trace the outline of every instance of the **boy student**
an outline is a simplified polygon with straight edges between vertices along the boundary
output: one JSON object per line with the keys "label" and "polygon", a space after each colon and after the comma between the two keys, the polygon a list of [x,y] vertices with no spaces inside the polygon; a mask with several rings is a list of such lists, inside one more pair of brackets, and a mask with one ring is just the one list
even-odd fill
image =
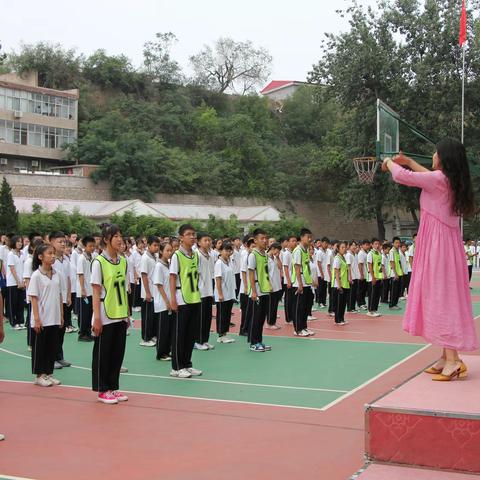
{"label": "boy student", "polygon": [[173,312],[172,357],[172,368],[170,375],[174,377],[185,378],[202,375],[203,371],[193,368],[191,359],[196,335],[198,331],[200,319],[201,299],[198,283],[198,270],[199,254],[192,250],[196,240],[196,233],[194,227],[188,224],[182,224],[179,229],[180,248],[172,256],[170,264],[170,289],[171,307]]}
{"label": "boy student", "polygon": [[68,281],[70,285],[70,303],[67,307],[66,311],[64,315],[65,333],[73,333],[78,331],[78,329],[72,325],[72,315],[74,304],[76,297],[76,278],[72,276],[71,257],[73,246],[72,242],[66,238],[66,244],[64,258],[68,265],[68,271],[66,272],[69,278]]}
{"label": "boy student", "polygon": [[268,314],[269,298],[271,287],[268,269],[268,258],[265,252],[267,244],[267,236],[264,230],[258,228],[253,231],[254,243],[254,247],[248,257],[248,276],[250,293],[249,298],[250,307],[252,312],[248,332],[248,340],[250,344],[250,350],[254,352],[261,352],[270,351],[271,347],[264,344],[262,334],[264,323]]}
{"label": "boy student", "polygon": [[141,332],[142,340],[139,346],[151,347],[155,347],[158,334],[158,315],[155,314],[154,309],[153,297],[154,289],[153,277],[157,260],[157,255],[159,251],[160,241],[158,237],[154,236],[149,236],[147,240],[147,248],[142,256],[139,269],[141,277],[141,295],[142,299],[141,316]]}
{"label": "boy student", "polygon": [[389,304],[390,284],[390,273],[391,271],[389,259],[389,254],[391,246],[389,243],[384,243],[382,246],[382,263],[385,273],[385,278],[382,283],[382,287],[381,302],[385,304]]}
{"label": "boy student", "polygon": [[327,258],[328,259],[327,270],[329,274],[330,281],[328,286],[329,300],[328,310],[329,316],[334,317],[336,309],[336,304],[338,295],[335,295],[333,291],[334,269],[333,263],[338,252],[339,241],[333,239]]}
{"label": "boy student", "polygon": [[213,296],[214,294],[213,285],[215,261],[211,253],[212,239],[210,235],[202,232],[197,235],[198,253],[198,284],[200,292],[201,300],[200,318],[199,327],[196,333],[194,348],[198,350],[211,350],[215,347],[209,343],[208,344],[212,319]]}
{"label": "boy student", "polygon": [[345,256],[345,258],[350,270],[350,275],[352,282],[350,286],[349,295],[347,302],[347,311],[350,313],[357,313],[356,306],[358,283],[360,276],[358,265],[357,248],[357,243],[353,239],[350,243],[348,250]]}
{"label": "boy student", "polygon": [[241,318],[241,322],[239,334],[241,336],[247,336],[251,321],[251,312],[252,312],[249,300],[248,266],[248,257],[254,245],[254,239],[247,235],[243,240],[243,246],[241,260],[241,274],[240,297]]}
{"label": "boy student", "polygon": [[79,332],[78,341],[91,342],[95,339],[91,334],[93,307],[92,299],[93,291],[91,281],[92,255],[95,249],[95,239],[91,236],[86,236],[81,240],[84,247],[83,253],[78,255],[76,269],[77,274],[76,287],[78,301],[77,305],[78,309],[78,315],[80,328]]}
{"label": "boy student", "polygon": [[[68,316],[68,308],[71,304],[70,266],[65,254],[66,238],[63,232],[58,231],[56,232],[52,232],[49,236],[49,242],[55,250],[55,262],[53,265],[53,269],[58,273],[61,280],[61,286],[63,306],[63,316],[64,318],[66,313]],[[64,367],[70,367],[72,364],[64,359],[63,346],[65,331],[65,325],[63,324],[58,333],[58,338],[56,359],[54,367],[56,369],[60,369]]]}
{"label": "boy student", "polygon": [[358,265],[360,277],[358,282],[358,286],[357,303],[360,310],[367,310],[367,307],[365,299],[367,292],[367,282],[369,274],[368,273],[367,257],[370,247],[370,241],[365,239],[362,243],[361,248],[358,254]]}
{"label": "boy student", "polygon": [[330,241],[326,236],[321,239],[321,244],[315,255],[315,259],[317,263],[317,268],[319,276],[318,279],[318,300],[319,308],[324,309],[327,304],[327,297],[328,285],[330,281],[330,273],[327,267],[329,260],[329,252],[328,248]]}
{"label": "boy student", "polygon": [[235,301],[239,298],[240,285],[241,281],[240,275],[241,253],[241,247],[242,243],[239,237],[235,237],[232,239],[233,247],[233,254],[231,259],[232,261],[232,266],[235,278],[236,285],[235,292]]}
{"label": "boy student", "polygon": [[278,308],[278,305],[283,293],[282,288],[282,284],[281,269],[282,265],[279,256],[281,248],[281,244],[275,243],[268,248],[268,262],[269,276],[272,290],[269,301],[269,311],[267,319],[267,328],[273,330],[277,330],[282,328],[276,324]]}
{"label": "boy student", "polygon": [[342,326],[348,323],[344,318],[345,311],[347,302],[351,279],[350,276],[350,270],[345,259],[345,255],[347,248],[346,242],[340,242],[338,245],[338,252],[335,257],[333,265],[334,274],[332,282],[333,290],[333,294],[336,298],[335,305],[335,324]]}
{"label": "boy student", "polygon": [[292,276],[293,286],[295,290],[295,303],[293,320],[294,324],[294,335],[305,337],[314,335],[314,332],[308,329],[307,324],[308,313],[307,308],[307,294],[306,289],[311,288],[312,282],[312,277],[310,267],[310,254],[309,249],[312,239],[312,234],[310,230],[303,228],[300,233],[300,243],[293,252],[292,257]]}
{"label": "boy student", "polygon": [[401,266],[403,274],[401,283],[401,287],[400,300],[405,300],[406,298],[408,287],[408,279],[409,281],[408,272],[409,274],[408,265],[409,267],[408,261],[407,246],[403,241],[399,249]]}
{"label": "boy student", "polygon": [[144,243],[142,237],[136,237],[134,248],[132,246],[132,254],[134,257],[134,265],[135,269],[134,273],[135,283],[134,300],[134,304],[133,311],[137,312],[142,310],[141,309],[142,302],[141,297],[141,280],[140,265],[143,253],[145,248]]}
{"label": "boy student", "polygon": [[393,245],[390,251],[389,255],[389,259],[391,271],[391,288],[389,308],[392,310],[399,310],[398,303],[401,291],[401,284],[403,275],[403,271],[401,265],[400,255],[399,251],[401,242],[399,237],[393,237]]}
{"label": "boy student", "polygon": [[285,314],[285,319],[287,323],[292,322],[294,314],[295,302],[294,293],[295,293],[292,287],[291,273],[292,271],[292,253],[296,247],[298,241],[296,236],[290,235],[287,248],[283,251],[282,262],[284,283],[286,287],[284,300]]}
{"label": "boy student", "polygon": [[367,256],[367,262],[369,274],[370,289],[369,287],[368,310],[367,315],[371,317],[379,317],[378,308],[382,290],[382,286],[385,275],[385,271],[383,265],[383,261],[382,254],[380,250],[380,241],[375,238],[372,241],[372,248]]}

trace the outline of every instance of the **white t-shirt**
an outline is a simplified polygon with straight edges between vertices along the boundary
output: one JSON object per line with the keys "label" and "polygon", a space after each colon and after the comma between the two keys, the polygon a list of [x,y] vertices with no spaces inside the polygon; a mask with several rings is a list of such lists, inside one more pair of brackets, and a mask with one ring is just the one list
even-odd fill
{"label": "white t-shirt", "polygon": [[84,253],[79,256],[78,255],[77,268],[76,267],[77,272],[76,287],[78,297],[82,296],[82,290],[81,288],[79,276],[83,275],[84,286],[87,296],[92,296],[93,292],[91,281],[92,262],[93,260],[92,258],[88,258],[86,254]]}
{"label": "white t-shirt", "polygon": [[227,263],[220,257],[216,262],[214,267],[215,285],[215,290],[214,294],[215,302],[219,302],[219,296],[216,284],[216,279],[221,277],[221,284],[224,301],[235,300],[235,289],[236,285],[235,280],[235,276],[233,267],[232,262]]}
{"label": "white t-shirt", "polygon": [[247,287],[248,285],[248,259],[249,253],[247,249],[243,249],[241,253],[240,271],[241,275],[240,293],[246,294],[245,293],[245,287],[243,278],[243,274],[244,272],[247,279]]}
{"label": "white t-shirt", "polygon": [[7,258],[9,250],[7,246],[5,245],[0,245],[0,266],[2,269],[0,272],[1,273],[6,275],[7,265]]}
{"label": "white t-shirt", "polygon": [[135,280],[135,260],[133,254],[130,253],[129,255],[125,255],[125,258],[127,262],[127,282],[131,284],[134,284]]}
{"label": "white t-shirt", "polygon": [[214,249],[212,250],[211,250],[210,254],[214,259],[215,264],[218,259],[220,254],[220,252],[218,250]]}
{"label": "white t-shirt", "polygon": [[[147,251],[142,255],[140,266],[140,274],[147,273],[148,280],[148,284],[150,292],[153,298],[153,291],[154,287],[153,280],[153,275],[157,261],[155,257]],[[141,286],[141,298],[146,300],[146,292],[144,286],[143,279],[142,277]]]}
{"label": "white t-shirt", "polygon": [[[322,248],[318,248],[320,249],[317,249],[314,255],[314,262],[316,265],[318,261],[322,267],[322,272],[323,270],[323,258],[325,254],[325,253]],[[317,271],[319,278],[320,276],[320,271],[317,265]]]}
{"label": "white t-shirt", "polygon": [[382,264],[385,270],[387,279],[390,275],[391,269],[390,265],[389,256],[384,253],[382,253]]}
{"label": "white t-shirt", "polygon": [[408,272],[411,272],[412,270],[411,264],[410,262],[414,260],[410,260],[414,258],[415,246],[413,243],[412,245],[410,245],[407,252],[408,256],[407,255],[407,260],[408,266],[407,264]]}
{"label": "white t-shirt", "polygon": [[408,273],[408,262],[406,257],[404,253],[400,250],[399,252],[400,256],[400,261],[403,273],[406,274]]}
{"label": "white t-shirt", "polygon": [[369,276],[368,267],[368,254],[362,249],[361,248],[358,254],[358,260],[359,274],[361,274],[360,270],[363,265],[363,270],[364,280],[368,280]]}
{"label": "white t-shirt", "polygon": [[199,270],[198,268],[199,277],[198,282],[201,298],[209,297],[213,297],[213,283],[215,262],[213,256],[210,254],[206,255],[198,248],[199,264]]}
{"label": "white t-shirt", "polygon": [[315,293],[315,288],[314,284],[318,282],[318,276],[319,276],[317,264],[315,260],[313,259],[317,256],[314,254],[311,261],[310,262],[310,269],[312,277],[312,283],[311,288],[313,293]]}
{"label": "white t-shirt", "polygon": [[[28,297],[37,297],[38,301],[39,317],[42,326],[52,326],[61,324],[62,280],[61,276],[53,268],[53,273],[51,279],[38,269],[32,274],[27,292]],[[30,323],[31,328],[35,326],[35,319],[32,311]]]}
{"label": "white t-shirt", "polygon": [[348,251],[345,256],[346,261],[350,268],[351,276],[352,280],[357,280],[360,278],[360,274],[358,266],[358,260],[357,256],[352,253],[353,252]]}
{"label": "white t-shirt", "polygon": [[[101,285],[101,293],[100,298],[104,299],[106,295],[105,289],[103,285],[103,280],[101,266],[100,261],[93,259],[92,263],[91,284],[94,285]],[[106,325],[115,323],[123,321],[128,321],[127,317],[123,319],[112,319],[108,318],[106,314],[104,302],[101,302],[100,307],[100,312],[102,325]],[[107,260],[111,261],[111,258],[106,250],[102,254]],[[125,298],[127,294],[127,284],[125,284]]]}
{"label": "white t-shirt", "polygon": [[158,289],[158,285],[162,286],[165,292],[168,299],[170,300],[171,296],[170,295],[169,279],[170,275],[169,270],[169,266],[165,265],[162,261],[156,263],[153,276],[154,290],[153,288],[154,308],[154,312],[159,313],[167,310],[166,304]]}
{"label": "white t-shirt", "polygon": [[134,265],[138,280],[141,276],[140,271],[140,263],[142,258],[142,254],[139,252],[137,248],[132,252],[132,255],[134,259]]}
{"label": "white t-shirt", "polygon": [[[285,249],[282,253],[282,267],[285,272],[285,267],[287,267],[289,273],[289,277],[291,281],[291,270],[292,254],[289,249]],[[283,277],[283,281],[286,286],[287,284],[287,278],[285,274]]]}
{"label": "white t-shirt", "polygon": [[[26,279],[30,279],[32,275],[33,272],[32,267],[33,261],[33,257],[31,254],[27,254],[24,264],[23,275],[24,280]],[[30,302],[30,299],[27,294],[26,299],[27,304],[31,303]]]}
{"label": "white t-shirt", "polygon": [[[292,259],[293,265],[290,271],[292,271],[295,267],[295,265],[300,265],[300,268],[302,265],[302,261],[301,246],[300,248],[296,248],[292,254]],[[301,274],[302,285],[306,287],[306,283],[304,278],[303,271]],[[298,287],[298,278],[296,278],[294,283],[291,285],[294,287]]]}
{"label": "white t-shirt", "polygon": [[[257,266],[256,261],[256,257],[252,250],[252,252],[248,256],[247,264],[248,266],[247,279],[249,276],[249,271],[252,270],[254,271],[255,284],[257,296],[258,297],[266,295],[269,295],[269,292],[265,292],[265,293],[261,291],[259,286],[256,269]],[[253,288],[252,291],[249,296],[251,297],[253,292]]]}
{"label": "white t-shirt", "polygon": [[70,275],[70,263],[68,257],[64,256],[62,259],[56,258],[53,267],[56,271],[61,277],[62,295],[63,303],[66,304],[67,302],[67,296],[68,290],[67,281],[69,281]]}
{"label": "white t-shirt", "polygon": [[231,257],[232,266],[234,274],[236,275],[240,273],[241,261],[241,251],[234,248],[233,253]]}
{"label": "white t-shirt", "polygon": [[333,265],[332,275],[334,275],[334,288],[339,288],[338,282],[336,277],[336,273],[335,271],[336,269],[341,270],[341,261],[339,255],[334,256]]}
{"label": "white t-shirt", "polygon": [[77,250],[79,249],[73,249],[70,258],[70,274],[71,292],[73,293],[77,293],[77,267],[79,255],[82,253]]}
{"label": "white t-shirt", "polygon": [[[391,248],[389,255],[389,262],[395,262],[395,249],[393,248]],[[395,268],[390,267],[390,278],[395,278],[396,272],[395,273]]]}
{"label": "white t-shirt", "polygon": [[7,257],[6,268],[7,272],[6,279],[7,287],[16,286],[18,285],[11,271],[10,267],[13,266],[15,269],[16,275],[20,282],[23,282],[23,276],[24,258],[21,253],[17,254],[15,250],[9,250]]}
{"label": "white t-shirt", "polygon": [[268,266],[270,282],[272,288],[272,292],[277,292],[282,290],[282,280],[279,267],[278,268],[277,258],[273,258],[269,256],[268,261]]}

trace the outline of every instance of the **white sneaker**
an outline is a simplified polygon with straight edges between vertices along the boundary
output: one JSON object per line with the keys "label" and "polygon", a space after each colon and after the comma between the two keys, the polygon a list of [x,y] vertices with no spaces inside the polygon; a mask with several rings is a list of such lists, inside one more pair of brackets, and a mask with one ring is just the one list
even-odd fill
{"label": "white sneaker", "polygon": [[141,307],[133,307],[132,310],[134,312],[141,312]]}
{"label": "white sneaker", "polygon": [[177,370],[172,369],[170,372],[170,376],[173,377],[178,377],[179,375],[179,371]]}
{"label": "white sneaker", "polygon": [[297,336],[302,337],[307,337],[311,335],[305,330],[300,331],[302,332],[296,333]]}
{"label": "white sneaker", "polygon": [[214,350],[215,348],[215,346],[208,343],[204,343],[203,345],[207,347],[208,350]]}
{"label": "white sneaker", "polygon": [[63,367],[63,366],[60,362],[56,361],[55,361],[54,365],[54,369],[62,369]]}
{"label": "white sneaker", "polygon": [[2,434],[0,434],[0,441],[1,441],[5,440],[5,436]]}
{"label": "white sneaker", "polygon": [[155,336],[151,338],[151,341],[154,341],[156,344],[157,340],[157,337]]}
{"label": "white sneaker", "polygon": [[198,369],[196,369],[192,367],[191,368],[185,369],[191,376],[201,376],[203,373],[204,372]]}
{"label": "white sneaker", "polygon": [[316,317],[312,316],[308,316],[307,319],[309,321],[317,320],[316,319]]}
{"label": "white sneaker", "polygon": [[61,384],[61,381],[57,379],[50,375],[47,376],[48,380],[53,384],[51,385],[57,386]]}
{"label": "white sneaker", "polygon": [[22,330],[22,329],[21,325],[17,324],[15,326],[14,324],[13,330],[18,330],[16,331],[21,330]]}
{"label": "white sneaker", "polygon": [[403,296],[398,299],[400,300],[406,300],[406,298],[407,297]]}
{"label": "white sneaker", "polygon": [[305,330],[309,335],[310,336],[311,336],[315,335],[315,332],[311,331],[313,330],[306,329]]}
{"label": "white sneaker", "polygon": [[155,342],[152,340],[147,341],[143,340],[138,344],[141,346],[148,347],[152,347],[156,346],[156,342]]}
{"label": "white sneaker", "polygon": [[27,328],[28,327],[24,324],[21,324],[20,326],[22,330],[26,330]]}
{"label": "white sneaker", "polygon": [[367,312],[367,314],[366,315],[370,317],[378,317],[381,315],[376,312]]}
{"label": "white sneaker", "polygon": [[177,377],[180,378],[190,378],[192,375],[189,370],[190,369],[182,369],[178,371],[178,373]]}
{"label": "white sneaker", "polygon": [[195,343],[194,345],[194,349],[203,351],[208,350],[208,348],[205,344]]}
{"label": "white sneaker", "polygon": [[121,366],[120,371],[120,373],[126,373],[128,372],[128,368],[123,366]]}
{"label": "white sneaker", "polygon": [[229,337],[226,335],[222,336],[219,336],[217,339],[217,343],[226,343],[224,344],[233,343],[236,341],[233,338]]}
{"label": "white sneaker", "polygon": [[335,314],[331,312],[330,314],[329,312],[329,316],[331,317],[334,317],[335,315]]}
{"label": "white sneaker", "polygon": [[34,383],[36,385],[43,387],[51,387],[53,384],[48,377],[49,376],[43,375],[39,376],[41,377],[36,377]]}

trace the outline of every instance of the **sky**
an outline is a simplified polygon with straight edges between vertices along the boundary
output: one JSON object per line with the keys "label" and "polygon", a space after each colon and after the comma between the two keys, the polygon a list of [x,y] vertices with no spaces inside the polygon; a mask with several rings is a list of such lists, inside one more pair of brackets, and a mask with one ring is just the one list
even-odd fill
{"label": "sky", "polygon": [[[190,73],[188,57],[199,51],[205,44],[212,45],[215,40],[221,37],[230,37],[237,41],[251,40],[255,45],[265,47],[273,57],[271,79],[304,81],[313,64],[319,60],[321,53],[320,44],[326,32],[338,33],[347,29],[348,25],[335,11],[349,5],[349,0],[299,0],[295,2],[284,0],[244,0],[235,2],[224,0],[85,0],[75,2],[52,0],[42,3],[37,0],[5,1],[1,2],[3,20],[0,24],[0,39],[3,51],[18,50],[21,43],[34,43],[41,41],[60,43],[66,48],[74,48],[88,55],[101,48],[112,54],[126,54],[137,68],[142,63],[142,46],[146,41],[154,40],[156,32],[173,32],[179,40],[172,50],[172,55],[180,64],[186,73]],[[358,0],[363,5],[375,5],[375,0]]]}

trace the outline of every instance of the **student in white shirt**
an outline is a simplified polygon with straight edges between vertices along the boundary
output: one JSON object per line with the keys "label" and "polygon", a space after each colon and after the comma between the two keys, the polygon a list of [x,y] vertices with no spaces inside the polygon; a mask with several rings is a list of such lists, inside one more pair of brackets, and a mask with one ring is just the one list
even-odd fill
{"label": "student in white shirt", "polygon": [[91,333],[93,310],[93,291],[91,283],[91,277],[92,263],[93,259],[92,255],[95,249],[95,239],[91,236],[84,236],[81,243],[84,247],[83,253],[78,256],[76,268],[77,275],[76,284],[76,289],[78,293],[79,319],[80,328],[79,332],[78,341],[90,342],[95,341]]}
{"label": "student in white shirt", "polygon": [[[130,238],[124,236],[124,245],[122,254],[125,258],[127,262],[127,275],[128,293],[129,315],[132,316],[133,310],[135,290],[135,268],[134,257],[131,248],[132,246]],[[128,336],[128,330],[127,333]]]}
{"label": "student in white shirt", "polygon": [[298,241],[297,236],[290,235],[288,242],[288,248],[282,252],[282,266],[284,275],[285,293],[284,301],[285,313],[285,321],[288,323],[292,322],[295,314],[295,291],[293,287],[293,283],[291,278],[292,272],[292,253],[297,246]]}
{"label": "student in white shirt", "polygon": [[66,263],[65,268],[65,273],[68,277],[68,283],[70,287],[70,302],[67,307],[64,313],[64,317],[65,333],[73,333],[78,331],[78,329],[72,325],[72,315],[73,307],[75,300],[76,296],[75,292],[76,288],[76,278],[72,277],[71,258],[72,251],[73,245],[70,240],[66,240],[64,259]]}
{"label": "student in white shirt", "polygon": [[273,243],[268,250],[268,265],[270,282],[272,289],[269,301],[269,309],[266,328],[273,330],[278,330],[282,328],[276,324],[277,320],[278,306],[280,300],[283,293],[282,288],[282,279],[281,275],[282,263],[279,257],[281,250],[281,245],[278,243]]}
{"label": "student in white shirt", "polygon": [[231,244],[223,242],[219,250],[220,255],[214,267],[215,287],[216,318],[217,332],[218,334],[217,343],[232,343],[236,340],[228,336],[232,311],[233,303],[235,299],[235,276],[231,258],[233,254],[233,248]]}
{"label": "student in white shirt", "polygon": [[402,241],[399,252],[400,254],[400,259],[403,275],[401,281],[401,291],[400,295],[401,295],[400,299],[405,301],[406,297],[406,292],[408,291],[409,283],[408,285],[409,278],[408,274],[409,272],[408,253],[407,249],[408,249],[407,245]]}
{"label": "student in white shirt", "polygon": [[243,247],[241,254],[241,262],[240,271],[241,275],[240,296],[241,320],[239,336],[248,336],[248,329],[251,322],[252,309],[249,300],[249,291],[248,268],[248,257],[254,245],[254,239],[250,236],[246,235],[243,240]]}
{"label": "student in white shirt", "polygon": [[315,249],[312,243],[309,247],[310,261],[309,260],[310,269],[312,280],[312,284],[310,288],[304,289],[307,294],[306,301],[307,321],[317,320],[313,315],[313,307],[315,299],[316,292],[318,292],[318,272],[317,265],[315,260]]}
{"label": "student in white shirt", "polygon": [[25,305],[25,285],[23,277],[23,270],[24,258],[21,251],[23,247],[23,241],[21,236],[14,235],[10,241],[11,248],[7,256],[7,269],[6,282],[7,286],[10,315],[10,325],[16,330],[25,329],[24,309]]}
{"label": "student in white shirt", "polygon": [[10,239],[7,235],[2,235],[2,240],[6,244],[0,244],[0,281],[1,293],[3,304],[2,315],[5,311],[5,316],[8,320],[10,317],[8,297],[8,292],[6,284],[6,270],[7,258],[9,250],[9,247],[8,247]]}
{"label": "student in white shirt", "polygon": [[330,280],[329,271],[327,268],[328,261],[329,261],[327,252],[330,241],[326,236],[321,239],[321,246],[317,251],[315,255],[315,259],[317,264],[318,278],[318,287],[319,295],[318,293],[319,308],[326,308],[327,302],[327,297],[328,287]]}
{"label": "student in white shirt", "polygon": [[160,257],[158,262],[156,263],[153,277],[154,289],[154,311],[159,317],[159,327],[156,348],[156,359],[162,361],[171,361],[172,337],[172,311],[170,303],[169,272],[169,264],[173,251],[171,244],[160,244],[159,251]]}
{"label": "student in white shirt", "polygon": [[328,293],[329,297],[328,312],[329,316],[334,317],[335,315],[336,307],[337,295],[334,294],[333,284],[334,274],[334,268],[333,264],[336,256],[338,252],[338,247],[339,243],[338,240],[333,240],[331,246],[327,252],[327,261],[326,270],[328,271],[328,275],[330,279],[328,286]]}
{"label": "student in white shirt", "polygon": [[350,286],[349,296],[347,302],[347,311],[350,313],[357,313],[356,306],[358,283],[360,275],[358,264],[357,250],[358,246],[356,242],[352,240],[349,245],[345,257],[345,259],[350,270],[350,274],[352,282]]}
{"label": "student in white shirt", "polygon": [[362,243],[361,248],[358,254],[358,259],[359,277],[357,295],[357,304],[360,310],[367,310],[366,299],[369,275],[368,271],[367,256],[371,246],[370,240],[364,240]]}
{"label": "student in white shirt", "polygon": [[134,300],[133,311],[140,312],[142,304],[141,291],[141,281],[140,264],[143,254],[145,250],[145,245],[143,241],[142,237],[137,237],[136,242],[135,249],[133,249],[132,254],[134,258],[135,272],[135,279]]}
{"label": "student in white shirt", "polygon": [[400,248],[401,242],[399,237],[393,237],[393,244],[389,254],[390,268],[391,287],[389,307],[392,310],[399,310],[398,303],[400,297],[401,289],[401,283],[403,275],[403,271],[401,266],[400,253]]}
{"label": "student in white shirt", "polygon": [[194,348],[203,351],[214,349],[214,346],[209,343],[209,339],[212,320],[212,315],[214,287],[213,281],[214,277],[215,260],[211,254],[212,239],[209,234],[202,232],[197,235],[198,253],[199,264],[198,267],[198,282],[201,298],[201,302],[200,321],[199,328],[196,335]]}
{"label": "student in white shirt", "polygon": [[380,241],[374,237],[371,244],[372,248],[367,256],[367,263],[369,274],[368,278],[369,286],[368,290],[369,294],[368,299],[368,310],[367,315],[371,317],[377,317],[381,316],[378,312],[379,303],[382,292],[382,287],[385,276],[385,269],[383,263],[383,256],[380,247]]}
{"label": "student in white shirt", "polygon": [[239,298],[240,285],[241,281],[240,269],[241,259],[241,247],[242,243],[239,237],[235,237],[232,239],[233,249],[233,253],[231,258],[233,270],[234,272],[236,285],[235,294],[236,294],[235,299],[235,304]]}
{"label": "student in white shirt", "polygon": [[159,238],[155,236],[149,236],[147,240],[147,249],[142,256],[140,264],[141,286],[141,296],[143,301],[141,311],[141,335],[142,339],[140,346],[152,347],[156,346],[159,316],[154,313],[153,294],[154,289],[153,280],[153,275],[157,260],[156,256],[159,250],[160,242]]}
{"label": "student in white shirt", "polygon": [[75,293],[72,292],[72,298],[73,312],[77,317],[78,326],[80,329],[80,322],[79,318],[80,312],[79,313],[80,306],[80,302],[78,299],[80,296],[80,292],[77,296],[76,286],[77,288],[77,270],[78,258],[82,253],[82,249],[80,243],[78,241],[72,251],[70,258],[70,275],[72,290],[74,286]]}
{"label": "student in white shirt", "polygon": [[344,257],[347,249],[347,245],[345,241],[338,244],[338,252],[335,257],[333,265],[333,270],[334,274],[333,279],[333,293],[336,297],[335,308],[335,324],[342,326],[348,323],[344,318],[351,278],[350,277],[350,271]]}
{"label": "student in white shirt", "polygon": [[53,267],[55,260],[55,250],[51,245],[43,244],[36,247],[32,263],[33,272],[29,283],[28,294],[31,300],[32,308],[31,322],[32,334],[32,373],[36,376],[34,384],[46,388],[61,383],[52,376],[58,347],[58,335],[63,323],[62,277]]}
{"label": "student in white shirt", "polygon": [[387,242],[382,245],[382,262],[385,273],[385,278],[382,283],[382,287],[381,302],[385,304],[389,304],[390,286],[391,288],[390,279],[390,268],[389,253],[392,246]]}

